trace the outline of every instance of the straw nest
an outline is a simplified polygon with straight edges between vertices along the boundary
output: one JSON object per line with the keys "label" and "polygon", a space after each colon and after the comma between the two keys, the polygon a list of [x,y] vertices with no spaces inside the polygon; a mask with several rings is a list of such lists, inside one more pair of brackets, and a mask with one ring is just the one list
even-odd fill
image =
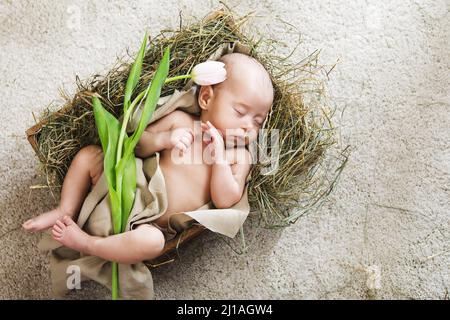
{"label": "straw nest", "polygon": [[[276,52],[278,41],[243,34],[242,27],[252,15],[237,17],[228,9],[214,12],[201,20],[182,27],[176,30],[163,30],[157,37],[153,38],[145,56],[142,75],[136,92],[141,92],[151,79],[166,46],[171,46],[170,76],[188,73],[195,64],[205,61],[224,42],[239,41],[251,48],[251,55],[257,59],[264,65],[271,75],[275,91],[274,104],[263,128],[267,130],[269,139],[274,129],[278,129],[279,139],[278,168],[269,174],[261,174],[268,171],[267,163],[258,163],[253,166],[251,172],[252,178],[249,184],[249,198],[252,214],[258,214],[265,227],[285,226],[296,221],[299,217],[317,207],[331,191],[347,158],[341,159],[338,168],[332,172],[324,172],[322,164],[326,150],[336,142],[334,129],[331,122],[332,113],[327,106],[322,76],[324,70],[318,63],[319,50],[297,62],[290,62],[289,56],[279,56]],[[125,59],[120,59],[114,67],[105,75],[95,75],[86,81],[82,81],[77,77],[78,90],[72,98],[63,92],[64,104],[57,112],[53,106],[48,106],[39,119],[45,123],[36,135],[38,154],[49,188],[59,188],[72,159],[81,148],[89,144],[99,144],[91,103],[91,98],[94,93],[101,94],[103,105],[119,118],[122,109],[123,94],[133,54]],[[186,82],[182,80],[167,84],[163,89],[162,96],[172,93],[175,88],[181,89]],[[271,155],[270,147],[266,152]]]}

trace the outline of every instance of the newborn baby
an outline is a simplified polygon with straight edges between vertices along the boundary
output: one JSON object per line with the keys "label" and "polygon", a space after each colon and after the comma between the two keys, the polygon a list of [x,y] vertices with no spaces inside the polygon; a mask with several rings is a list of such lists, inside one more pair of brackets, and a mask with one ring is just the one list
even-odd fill
{"label": "newborn baby", "polygon": [[175,110],[147,127],[138,144],[135,151],[137,157],[147,158],[156,152],[160,152],[160,165],[166,184],[168,207],[165,213],[151,224],[140,225],[134,230],[107,237],[96,237],[83,232],[73,220],[79,212],[89,190],[99,179],[103,171],[103,155],[101,147],[92,145],[85,147],[79,151],[73,160],[65,177],[61,192],[60,206],[24,223],[24,229],[31,232],[40,231],[52,227],[53,238],[65,246],[86,254],[121,263],[130,264],[152,259],[158,256],[162,250],[166,241],[164,231],[168,226],[169,217],[176,213],[192,211],[211,201],[216,208],[228,208],[240,201],[250,169],[252,158],[246,146],[256,140],[258,133],[272,105],[274,94],[272,83],[269,75],[262,65],[255,59],[241,53],[231,53],[220,58],[227,72],[227,79],[221,83],[211,86],[201,86],[198,95],[198,103],[201,110],[200,117],[179,110]]}

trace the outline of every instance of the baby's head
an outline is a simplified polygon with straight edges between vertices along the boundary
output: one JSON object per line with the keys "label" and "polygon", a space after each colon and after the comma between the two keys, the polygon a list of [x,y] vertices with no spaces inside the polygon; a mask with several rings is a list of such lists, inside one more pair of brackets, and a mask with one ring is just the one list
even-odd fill
{"label": "baby's head", "polygon": [[226,80],[218,84],[211,86],[202,86],[199,91],[198,98],[198,102],[201,109],[201,122],[210,121],[220,132],[227,141],[234,141],[236,138],[238,143],[243,143],[248,144],[256,140],[258,133],[272,105],[274,96],[274,89],[269,74],[260,62],[253,58],[247,55],[238,53],[232,53],[223,56],[218,60],[224,63],[227,74]]}

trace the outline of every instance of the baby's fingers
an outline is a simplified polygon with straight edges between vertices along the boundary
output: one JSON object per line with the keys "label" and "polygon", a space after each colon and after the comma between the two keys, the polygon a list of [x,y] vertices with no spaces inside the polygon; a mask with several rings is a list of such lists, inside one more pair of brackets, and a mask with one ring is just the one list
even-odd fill
{"label": "baby's fingers", "polygon": [[201,127],[202,131],[208,131],[210,129],[208,125],[204,123],[201,123]]}
{"label": "baby's fingers", "polygon": [[192,133],[191,132],[187,132],[186,135],[183,136],[183,141],[187,141],[188,144],[191,144],[193,142],[194,138]]}
{"label": "baby's fingers", "polygon": [[207,131],[205,131],[203,135],[203,141],[206,142],[210,142],[212,140],[212,136],[209,130]]}
{"label": "baby's fingers", "polygon": [[207,125],[211,130],[216,131],[217,130],[214,126],[210,121],[207,121],[206,125],[207,123]]}
{"label": "baby's fingers", "polygon": [[184,148],[184,150],[186,150],[191,146],[191,142],[186,139],[188,138],[183,138],[181,142]]}
{"label": "baby's fingers", "polygon": [[184,142],[180,141],[175,145],[176,150],[177,149],[182,150],[187,147],[182,143]]}
{"label": "baby's fingers", "polygon": [[218,129],[212,125],[208,120],[207,123],[207,124],[211,133],[211,135],[216,136],[221,136],[221,135]]}
{"label": "baby's fingers", "polygon": [[181,141],[177,143],[175,147],[175,149],[177,149],[178,150],[180,155],[184,153],[187,149],[187,148]]}

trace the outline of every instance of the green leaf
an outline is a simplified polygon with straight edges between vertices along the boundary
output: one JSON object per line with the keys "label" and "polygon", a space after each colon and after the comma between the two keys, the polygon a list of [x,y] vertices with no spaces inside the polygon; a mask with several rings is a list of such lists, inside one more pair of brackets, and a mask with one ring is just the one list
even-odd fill
{"label": "green leaf", "polygon": [[122,185],[122,211],[121,232],[125,232],[126,227],[131,210],[135,199],[136,189],[136,165],[134,151],[125,159],[125,163],[124,167]]}
{"label": "green leaf", "polygon": [[114,190],[109,189],[109,194],[111,206],[111,215],[113,226],[113,233],[118,235],[121,231],[121,221],[122,217],[121,210],[121,198],[118,193]]}
{"label": "green leaf", "polygon": [[96,96],[92,98],[94,113],[94,117],[99,134],[104,154],[104,171],[108,184],[112,189],[116,189],[115,180],[115,168],[117,143],[120,127],[119,121],[103,107],[100,101]]}
{"label": "green leaf", "polygon": [[133,152],[143,132],[148,124],[155,109],[157,103],[160,97],[161,91],[169,72],[170,52],[170,47],[166,47],[163,57],[153,78],[151,84],[149,88],[141,117],[137,128],[134,132],[130,139],[130,143],[125,145],[125,154]]}
{"label": "green leaf", "polygon": [[119,134],[119,121],[103,107],[100,101],[97,97],[93,97],[92,102],[93,100],[94,117],[99,134],[104,154],[104,173],[107,181],[111,207],[111,216],[113,224],[113,229],[115,234],[120,232],[121,224],[121,198],[116,189],[116,173],[115,168],[116,156],[117,142]]}
{"label": "green leaf", "polygon": [[106,151],[108,144],[108,132],[105,118],[104,114],[104,110],[99,99],[98,98],[94,96],[92,99],[93,107],[94,117],[98,132],[100,138],[103,151],[103,153],[106,153]]}
{"label": "green leaf", "polygon": [[125,114],[130,104],[131,97],[133,92],[139,81],[141,73],[143,61],[145,54],[145,50],[147,42],[147,33],[146,31],[141,47],[131,68],[129,76],[126,84],[124,98],[124,112]]}

